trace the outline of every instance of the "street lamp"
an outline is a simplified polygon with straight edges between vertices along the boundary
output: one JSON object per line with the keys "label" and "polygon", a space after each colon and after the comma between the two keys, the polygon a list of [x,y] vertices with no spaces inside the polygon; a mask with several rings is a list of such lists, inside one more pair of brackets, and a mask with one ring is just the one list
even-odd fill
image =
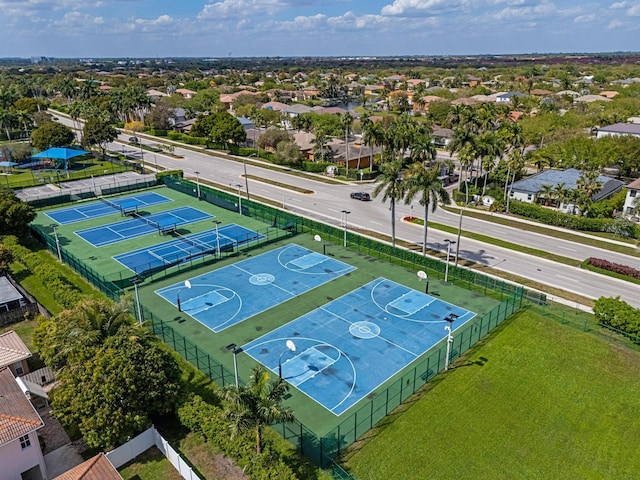
{"label": "street lamp", "polygon": [[460,317],[457,315],[452,313],[447,318],[446,316],[445,320],[450,323],[443,328],[447,331],[447,345],[445,363],[445,370],[448,370],[450,357],[450,353],[453,342],[452,329],[453,321]]}
{"label": "street lamp", "polygon": [[443,240],[447,243],[447,255],[445,271],[445,275],[444,282],[446,283],[448,279],[449,263],[451,247],[452,244],[456,244],[458,242],[451,240],[447,239]]}
{"label": "street lamp", "polygon": [[457,236],[457,242],[455,256],[455,264],[456,268],[458,266],[459,256],[459,251],[461,235],[461,229],[462,225],[463,213],[468,205],[473,202],[468,202],[462,207],[461,207],[459,215],[459,222]]}
{"label": "street lamp", "polygon": [[237,347],[236,343],[231,343],[233,344],[230,344],[225,347],[227,351],[232,351],[233,355],[234,367],[234,372],[235,384],[237,390],[239,387],[238,375],[237,358],[236,359],[237,354],[242,352],[243,351],[241,347]]}
{"label": "street lamp", "polygon": [[132,281],[134,285],[135,296],[137,313],[138,315],[138,320],[141,325],[144,322],[141,307],[138,290],[138,284],[142,282],[142,281],[143,280],[136,276]]}
{"label": "street lamp", "polygon": [[236,186],[238,189],[239,208],[239,212],[241,216],[242,214],[242,202],[241,191],[242,185],[240,184],[236,184]]}
{"label": "street lamp", "polygon": [[201,200],[200,186],[199,181],[199,171],[194,171],[195,176],[196,174],[196,178],[197,196],[198,200]]}
{"label": "street lamp", "polygon": [[220,244],[219,233],[218,226],[223,222],[216,220],[214,220],[216,236],[216,240],[218,257],[220,258],[221,257]]}
{"label": "street lamp", "polygon": [[57,253],[59,261],[62,262],[61,251],[59,240],[57,232],[58,224],[51,224],[51,228],[53,229],[56,245]]}
{"label": "street lamp", "polygon": [[[245,181],[246,197],[248,201],[250,199],[249,195],[248,180],[246,164],[246,159],[247,158],[243,157],[243,161],[244,175]],[[254,154],[252,154],[248,156],[251,157],[256,155]]]}
{"label": "street lamp", "polygon": [[345,210],[341,210],[342,216],[342,221],[344,229],[344,235],[343,246],[346,247],[347,245],[347,216],[352,212]]}
{"label": "street lamp", "polygon": [[190,289],[192,288],[191,282],[189,280],[185,280],[184,282],[184,286],[178,291],[177,298],[177,307],[179,312],[183,312],[182,311],[181,307],[180,294],[185,288]]}
{"label": "street lamp", "polygon": [[296,351],[296,347],[295,343],[291,340],[287,340],[285,344],[288,350],[284,350],[280,355],[278,361],[278,370],[280,382],[282,379],[282,367],[281,362],[283,355],[289,351],[294,352]]}

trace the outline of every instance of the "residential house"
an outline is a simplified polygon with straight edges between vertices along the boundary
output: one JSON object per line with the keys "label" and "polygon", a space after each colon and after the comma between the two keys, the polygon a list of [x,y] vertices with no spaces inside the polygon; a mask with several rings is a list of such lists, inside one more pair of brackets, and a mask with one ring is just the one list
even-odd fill
{"label": "residential house", "polygon": [[[558,170],[550,169],[514,183],[510,187],[510,198],[529,203],[534,203],[539,200],[539,195],[543,190],[543,186],[548,185],[554,188],[562,184],[564,189],[573,190],[577,189],[578,181],[582,175],[581,171],[576,169]],[[597,180],[602,183],[602,188],[592,197],[595,202],[609,197],[623,188],[625,182],[602,175],[598,175]],[[566,213],[575,211],[575,205],[570,203],[565,202],[560,206],[560,210]]]}
{"label": "residential house", "polygon": [[225,105],[226,110],[232,110],[232,104],[235,99],[242,95],[256,95],[256,93],[252,91],[247,90],[243,90],[229,94],[220,94],[220,102]]}
{"label": "residential house", "polygon": [[122,476],[117,471],[106,456],[102,453],[99,454],[91,458],[62,474],[54,478],[53,480],[122,480]]}
{"label": "residential house", "polygon": [[9,368],[1,368],[0,373],[0,476],[3,480],[23,480],[27,479],[40,480],[47,478],[46,468],[38,437],[37,430],[44,426],[44,423],[34,407],[24,394]]}
{"label": "residential house", "polygon": [[[625,201],[623,209],[623,213],[627,216],[632,217],[636,221],[640,221],[640,207],[637,213],[634,213],[634,209],[638,206],[640,206],[640,178],[633,181],[626,186],[627,190]],[[635,204],[634,202],[639,202]]]}
{"label": "residential house", "polygon": [[290,105],[276,101],[271,101],[262,105],[262,108],[278,111],[282,111],[286,109]]}
{"label": "residential house", "polygon": [[169,95],[165,93],[154,89],[150,89],[146,91],[147,96],[154,102],[155,102],[159,100],[163,97],[165,97]]}
{"label": "residential house", "polygon": [[525,94],[520,92],[509,91],[511,92],[509,92],[499,93],[495,98],[495,102],[500,104],[512,102],[512,98],[523,98],[529,96]]}
{"label": "residential house", "polygon": [[0,368],[8,367],[14,376],[21,376],[29,372],[27,361],[32,355],[24,343],[14,330],[13,330],[0,335]]}
{"label": "residential house", "polygon": [[612,99],[620,93],[616,91],[601,91],[599,94],[599,95],[607,98]]}
{"label": "residential house", "polygon": [[183,96],[183,98],[187,99],[191,99],[197,92],[188,89],[182,88],[178,88],[175,92]]}
{"label": "residential house", "polygon": [[454,133],[452,129],[435,127],[432,134],[433,142],[437,147],[442,148],[446,148],[450,144],[453,139],[453,135]]}
{"label": "residential house", "polygon": [[320,91],[317,87],[313,86],[307,86],[302,90],[303,94],[303,99],[306,100],[315,99],[319,97],[320,95]]}
{"label": "residential house", "polygon": [[600,95],[588,94],[589,95],[584,95],[574,98],[574,102],[583,103],[592,103],[598,101],[606,102],[610,102],[612,100],[611,99]]}
{"label": "residential house", "polygon": [[618,123],[599,128],[597,134],[597,138],[601,138],[607,136],[613,136],[628,135],[633,136],[640,137],[640,124],[626,123]]}

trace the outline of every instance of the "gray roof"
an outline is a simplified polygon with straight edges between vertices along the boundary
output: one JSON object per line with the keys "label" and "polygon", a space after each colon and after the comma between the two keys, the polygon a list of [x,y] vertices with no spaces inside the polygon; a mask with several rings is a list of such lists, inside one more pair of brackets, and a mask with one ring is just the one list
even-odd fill
{"label": "gray roof", "polygon": [[611,125],[599,128],[599,132],[606,132],[623,134],[627,134],[640,135],[640,124],[622,123],[618,123]]}
{"label": "gray roof", "polygon": [[288,106],[283,110],[287,113],[300,114],[307,113],[313,111],[313,109],[305,105],[301,104],[294,104]]}
{"label": "gray roof", "polygon": [[0,304],[8,303],[14,301],[23,299],[23,297],[13,285],[9,281],[6,277],[2,276],[0,279]]}
{"label": "gray roof", "polygon": [[[581,170],[573,169],[562,170],[547,170],[545,171],[514,183],[512,189],[514,191],[528,193],[535,195],[542,190],[542,185],[551,185],[553,188],[560,184],[564,184],[565,188],[572,190],[577,189],[577,183],[582,174]],[[593,196],[594,200],[598,200],[607,196],[624,187],[624,182],[600,174],[597,178],[603,185],[602,190]]]}

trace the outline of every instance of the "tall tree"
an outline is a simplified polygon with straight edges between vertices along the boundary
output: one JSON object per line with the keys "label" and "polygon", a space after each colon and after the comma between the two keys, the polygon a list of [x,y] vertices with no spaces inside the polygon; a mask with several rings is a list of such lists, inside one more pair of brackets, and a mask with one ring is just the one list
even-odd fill
{"label": "tall tree", "polygon": [[450,201],[449,193],[446,191],[442,182],[439,178],[441,169],[439,165],[427,166],[421,162],[416,162],[409,166],[405,173],[406,191],[405,204],[409,204],[417,197],[419,200],[420,205],[424,206],[424,221],[422,255],[426,255],[429,211],[434,212],[437,208],[439,202],[446,203]]}
{"label": "tall tree", "polygon": [[349,164],[349,141],[348,143],[349,135],[353,122],[353,118],[349,112],[345,112],[341,117],[341,124],[344,129],[345,135],[345,149],[346,147],[345,156],[345,167],[347,176],[348,176]]}
{"label": "tall tree", "polygon": [[262,444],[263,430],[271,424],[291,422],[295,419],[293,412],[289,407],[285,407],[281,404],[289,388],[288,384],[280,380],[269,381],[269,372],[261,365],[257,365],[253,368],[249,384],[241,387],[229,386],[224,391],[224,398],[227,403],[226,408],[226,416],[231,421],[232,437],[248,430],[253,430],[255,434],[256,446],[256,452],[259,456],[262,452]]}
{"label": "tall tree", "polygon": [[75,136],[72,130],[68,127],[57,122],[46,122],[31,132],[31,142],[34,147],[39,150],[45,150],[54,147],[64,147],[69,145],[74,141]]}
{"label": "tall tree", "polygon": [[396,217],[395,210],[396,202],[402,199],[405,193],[405,184],[402,179],[401,175],[403,168],[401,161],[397,160],[392,162],[386,162],[380,166],[380,173],[376,180],[377,184],[372,196],[376,197],[382,193],[382,198],[383,202],[390,201],[392,236],[392,246],[395,247],[396,237],[395,219]]}
{"label": "tall tree", "polygon": [[83,130],[82,144],[87,148],[94,146],[98,146],[101,150],[102,156],[104,158],[106,154],[106,150],[110,142],[117,138],[117,131],[109,122],[102,118],[98,117],[92,117],[87,119],[84,125]]}
{"label": "tall tree", "polygon": [[28,231],[28,224],[35,219],[36,213],[32,207],[19,199],[13,191],[9,190],[0,190],[0,217],[3,221],[0,221],[0,236],[9,235],[14,235],[20,237],[25,237]]}

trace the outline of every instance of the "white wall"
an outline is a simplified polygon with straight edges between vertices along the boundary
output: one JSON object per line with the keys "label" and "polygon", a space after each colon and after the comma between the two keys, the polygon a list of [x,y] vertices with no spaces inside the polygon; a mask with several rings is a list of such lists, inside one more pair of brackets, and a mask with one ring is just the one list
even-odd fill
{"label": "white wall", "polygon": [[[511,199],[519,200],[520,201],[530,203],[534,203],[535,197],[535,195],[526,193],[524,192],[512,191],[511,194]],[[531,198],[529,198],[529,195],[531,195]]]}
{"label": "white wall", "polygon": [[46,473],[46,468],[36,432],[34,431],[28,435],[32,443],[29,447],[22,449],[20,441],[17,439],[5,445],[0,448],[0,479],[5,480],[21,480],[21,474],[33,467],[39,465],[43,479],[47,478]]}

